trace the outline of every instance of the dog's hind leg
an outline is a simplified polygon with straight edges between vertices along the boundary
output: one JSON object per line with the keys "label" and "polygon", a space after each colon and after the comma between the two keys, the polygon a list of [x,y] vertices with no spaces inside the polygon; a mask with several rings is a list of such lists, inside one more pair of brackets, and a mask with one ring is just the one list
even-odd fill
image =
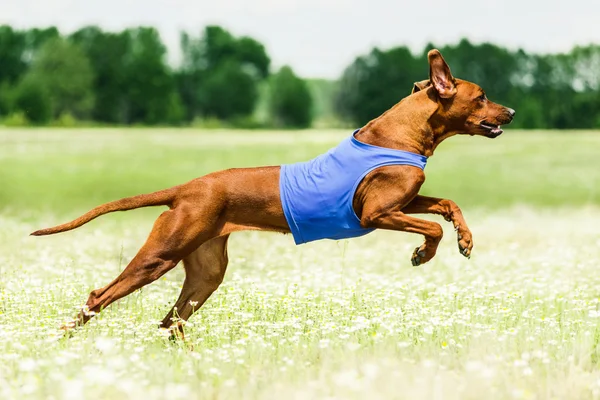
{"label": "dog's hind leg", "polygon": [[178,299],[173,307],[165,317],[161,324],[161,328],[171,328],[175,321],[179,334],[183,335],[183,328],[179,320],[187,321],[190,316],[201,307],[222,282],[228,263],[227,244],[229,235],[225,235],[208,240],[183,260],[186,275],[182,290]]}
{"label": "dog's hind leg", "polygon": [[218,235],[219,227],[219,208],[212,204],[205,207],[194,207],[183,205],[165,212],[159,216],[146,242],[122,273],[113,281],[103,288],[92,291],[84,307],[73,322],[64,326],[63,329],[68,330],[76,326],[85,324],[91,317],[115,301],[156,280],[173,268],[184,258],[203,243]]}

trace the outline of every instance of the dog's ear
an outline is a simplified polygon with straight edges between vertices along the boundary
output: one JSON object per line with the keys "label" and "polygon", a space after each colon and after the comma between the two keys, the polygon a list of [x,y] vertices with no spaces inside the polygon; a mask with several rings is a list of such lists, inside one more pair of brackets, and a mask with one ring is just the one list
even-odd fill
{"label": "dog's ear", "polygon": [[413,88],[411,94],[415,93],[424,89],[429,86],[431,85],[430,80],[422,80],[424,81],[416,82],[414,83]]}
{"label": "dog's ear", "polygon": [[449,67],[440,53],[436,48],[428,52],[428,59],[430,67],[430,80],[432,84],[441,98],[450,98],[454,96],[457,91],[454,77],[452,75]]}

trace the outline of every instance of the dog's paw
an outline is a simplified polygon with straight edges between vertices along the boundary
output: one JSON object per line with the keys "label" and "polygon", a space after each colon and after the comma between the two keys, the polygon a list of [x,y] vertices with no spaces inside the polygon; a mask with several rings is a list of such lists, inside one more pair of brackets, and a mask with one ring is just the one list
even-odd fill
{"label": "dog's paw", "polygon": [[458,226],[454,229],[457,231],[457,235],[459,252],[465,257],[470,258],[472,252],[473,246],[473,241],[471,233],[468,228],[463,228],[460,226]]}
{"label": "dog's paw", "polygon": [[425,258],[426,254],[424,250],[420,250],[418,246],[413,253],[412,257],[411,258],[411,262],[413,266],[417,266],[421,265],[421,261]]}
{"label": "dog's paw", "polygon": [[428,246],[426,243],[421,246],[416,248],[411,258],[411,262],[413,266],[419,266],[426,263],[433,258],[436,252],[436,246]]}
{"label": "dog's paw", "polygon": [[184,323],[181,321],[177,321],[168,328],[160,328],[163,335],[167,336],[170,341],[174,343],[180,341],[185,343]]}

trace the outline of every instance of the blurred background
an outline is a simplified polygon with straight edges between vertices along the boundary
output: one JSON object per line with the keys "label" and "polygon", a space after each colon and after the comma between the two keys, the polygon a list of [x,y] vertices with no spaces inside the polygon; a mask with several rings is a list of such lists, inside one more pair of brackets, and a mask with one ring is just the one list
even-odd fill
{"label": "blurred background", "polygon": [[471,0],[409,4],[380,0],[365,2],[354,1],[238,0],[208,3],[187,1],[90,1],[86,2],[26,0],[0,3],[0,122],[7,126],[97,126],[118,125],[265,128],[321,128],[358,127],[380,114],[410,92],[412,82],[427,78],[426,50],[439,47],[456,76],[479,83],[493,99],[519,111],[513,127],[529,129],[599,129],[600,79],[600,30],[594,29],[600,9],[597,2],[582,0],[548,6],[539,1],[482,2]]}

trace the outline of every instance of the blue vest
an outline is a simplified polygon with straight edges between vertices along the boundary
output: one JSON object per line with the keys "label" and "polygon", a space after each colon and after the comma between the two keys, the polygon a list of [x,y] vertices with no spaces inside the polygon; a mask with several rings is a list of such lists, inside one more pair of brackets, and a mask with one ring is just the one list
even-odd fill
{"label": "blue vest", "polygon": [[321,239],[332,239],[336,240],[361,236],[375,230],[362,228],[353,208],[353,198],[358,185],[368,173],[379,167],[390,165],[407,165],[424,169],[428,158],[418,154],[371,145],[359,141],[354,137],[355,131],[351,136],[344,140],[336,147],[309,161],[281,166],[280,183],[281,200],[285,216],[297,245]]}

